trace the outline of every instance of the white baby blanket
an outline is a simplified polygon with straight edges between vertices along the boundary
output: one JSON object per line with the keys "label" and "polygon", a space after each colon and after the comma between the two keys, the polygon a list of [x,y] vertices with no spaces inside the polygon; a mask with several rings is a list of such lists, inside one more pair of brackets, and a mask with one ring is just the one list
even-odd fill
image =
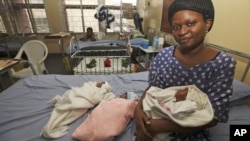
{"label": "white baby blanket", "polygon": [[65,92],[64,95],[60,96],[59,95],[50,100],[49,103],[54,104],[55,106],[52,112],[49,120],[42,130],[40,134],[47,138],[58,138],[63,136],[67,133],[68,127],[67,125],[74,121],[85,113],[86,113],[88,109],[93,107],[98,104],[103,100],[106,100],[114,98],[116,96],[110,91],[112,91],[111,87],[108,82],[104,83],[101,88],[96,87],[97,82],[89,82],[84,84],[82,87],[74,87],[71,89]]}
{"label": "white baby blanket", "polygon": [[[143,109],[149,118],[156,119],[163,118],[167,118],[173,120],[173,121],[181,126],[186,127],[196,127],[204,125],[208,123],[213,119],[214,115],[213,109],[210,101],[207,95],[200,90],[194,85],[190,85],[186,86],[180,86],[170,87],[166,89],[162,89],[155,87],[150,87],[150,88],[146,93],[146,95],[143,101]],[[186,88],[188,87],[188,93],[185,101],[175,102],[175,94],[178,90]],[[163,137],[163,134],[161,134],[161,137]]]}

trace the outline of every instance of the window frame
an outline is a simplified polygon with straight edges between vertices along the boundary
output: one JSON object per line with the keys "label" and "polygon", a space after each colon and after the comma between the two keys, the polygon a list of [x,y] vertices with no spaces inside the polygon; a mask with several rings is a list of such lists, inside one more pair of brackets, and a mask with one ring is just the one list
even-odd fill
{"label": "window frame", "polygon": [[[46,17],[40,19],[44,19],[44,18],[48,19],[47,17],[47,13],[44,4],[44,0],[43,3],[33,3],[29,0],[23,0],[23,3],[16,3],[13,1],[7,1],[8,6],[10,10],[9,11],[9,18],[12,19],[12,22],[8,23],[10,24],[9,27],[12,27],[13,33],[14,34],[22,34],[26,33],[27,28],[29,28],[29,33],[41,34],[46,33],[50,33],[50,26],[47,20],[47,25],[46,25],[42,27],[47,27],[46,30],[42,31],[43,30],[39,31],[38,28],[41,26],[36,24],[36,17],[34,17],[34,13],[33,10],[39,9],[43,9],[45,12]],[[15,15],[16,9],[20,10],[22,11],[23,9],[25,14],[26,12],[27,16],[27,21],[24,20],[24,23],[29,23],[29,25],[27,26],[20,26],[20,21],[18,21],[18,18],[16,14]],[[39,19],[38,17],[37,19]],[[6,24],[6,21],[5,22]]]}

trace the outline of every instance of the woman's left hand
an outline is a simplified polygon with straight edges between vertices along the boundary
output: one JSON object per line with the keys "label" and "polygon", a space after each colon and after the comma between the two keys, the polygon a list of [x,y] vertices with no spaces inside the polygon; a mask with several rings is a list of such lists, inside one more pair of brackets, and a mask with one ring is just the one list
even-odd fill
{"label": "woman's left hand", "polygon": [[152,141],[153,137],[148,133],[147,128],[146,126],[150,126],[150,124],[149,120],[143,111],[142,112],[141,106],[139,103],[136,107],[134,112],[136,128],[136,141]]}

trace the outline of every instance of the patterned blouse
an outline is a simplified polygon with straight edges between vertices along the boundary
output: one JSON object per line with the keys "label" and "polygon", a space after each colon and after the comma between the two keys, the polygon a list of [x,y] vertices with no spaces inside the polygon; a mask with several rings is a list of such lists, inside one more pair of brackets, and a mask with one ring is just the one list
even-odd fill
{"label": "patterned blouse", "polygon": [[[185,68],[173,55],[175,48],[176,47],[173,46],[162,49],[153,60],[150,67],[149,72],[149,84],[156,87],[165,88],[173,86],[191,85],[193,84],[197,86],[201,90],[208,95],[213,107],[214,111],[215,118],[220,122],[225,122],[228,120],[229,104],[229,100],[232,94],[232,85],[236,63],[235,59],[225,53],[219,52],[217,56],[213,59],[204,63],[195,66],[190,68]],[[199,140],[204,141],[209,140],[208,130],[204,130],[193,133],[173,133],[173,140],[188,141],[197,141]]]}

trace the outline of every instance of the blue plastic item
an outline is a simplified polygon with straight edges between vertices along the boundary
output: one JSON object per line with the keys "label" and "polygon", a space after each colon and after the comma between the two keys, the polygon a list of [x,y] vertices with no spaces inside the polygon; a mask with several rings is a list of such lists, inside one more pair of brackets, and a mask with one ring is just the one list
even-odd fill
{"label": "blue plastic item", "polygon": [[153,50],[156,50],[158,46],[158,36],[154,36],[153,42],[152,46]]}

